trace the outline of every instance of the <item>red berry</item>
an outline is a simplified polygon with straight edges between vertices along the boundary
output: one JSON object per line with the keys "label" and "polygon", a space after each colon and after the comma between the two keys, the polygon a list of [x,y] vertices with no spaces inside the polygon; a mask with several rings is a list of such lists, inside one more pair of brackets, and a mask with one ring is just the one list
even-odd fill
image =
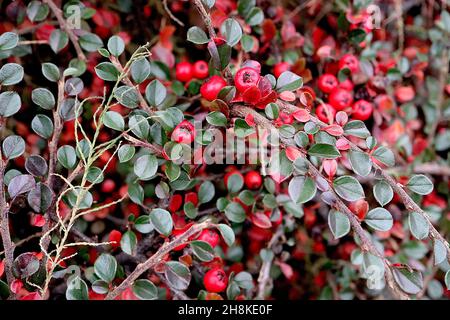
{"label": "red berry", "polygon": [[212,101],[216,99],[221,89],[226,86],[226,81],[221,77],[217,75],[214,75],[201,85],[200,92],[203,98],[209,101]]}
{"label": "red berry", "polygon": [[248,189],[256,190],[257,189],[262,185],[263,180],[261,174],[258,172],[253,170],[253,171],[248,172],[245,176],[245,178],[244,182]]}
{"label": "red berry", "polygon": [[352,107],[353,111],[352,116],[353,119],[365,121],[371,117],[373,110],[373,104],[365,100],[359,100],[354,103]]}
{"label": "red berry", "polygon": [[353,73],[355,73],[359,71],[359,61],[357,57],[351,54],[344,54],[339,61],[339,69],[347,68]]}
{"label": "red berry", "polygon": [[336,114],[336,110],[331,106],[328,104],[320,104],[317,108],[316,110],[316,114],[320,121],[327,123],[332,123],[333,119],[334,119]]}
{"label": "red berry", "polygon": [[349,79],[348,78],[343,81],[339,83],[339,87],[346,90],[351,91],[353,90],[354,86],[353,82]]}
{"label": "red berry", "polygon": [[237,71],[237,72],[234,79],[236,88],[239,92],[243,93],[244,92],[251,87],[256,86],[259,80],[260,76],[258,72],[258,71],[253,68],[249,67],[244,67]]}
{"label": "red berry", "polygon": [[203,79],[207,77],[209,73],[209,68],[207,62],[203,60],[198,60],[200,61],[195,62],[193,66],[193,74],[195,78],[199,79]]}
{"label": "red berry", "polygon": [[109,241],[115,243],[111,243],[111,246],[114,248],[120,247],[120,243],[122,236],[121,232],[120,232],[116,230],[112,230],[109,235]]}
{"label": "red berry", "polygon": [[276,64],[275,63],[273,70],[274,76],[277,78],[284,72],[289,70],[290,68],[290,64],[287,62],[280,62]]}
{"label": "red berry", "polygon": [[338,85],[338,81],[336,77],[334,75],[330,74],[324,74],[320,76],[318,80],[318,87],[322,92],[327,93],[331,93]]}
{"label": "red berry", "polygon": [[228,281],[226,274],[222,269],[217,268],[209,270],[205,275],[204,278],[204,285],[207,291],[210,292],[218,293],[223,291],[226,289]]}
{"label": "red berry", "polygon": [[178,143],[191,144],[195,137],[195,131],[194,127],[189,121],[185,120],[183,120],[180,124],[179,123],[173,131],[171,137],[172,141],[174,141]]}
{"label": "red berry", "polygon": [[176,79],[182,82],[186,82],[190,81],[193,77],[193,67],[191,63],[187,62],[182,62],[176,65]]}
{"label": "red berry", "polygon": [[114,191],[116,186],[114,180],[110,179],[106,179],[102,184],[101,188],[102,192],[106,193],[110,193]]}
{"label": "red berry", "polygon": [[216,231],[209,229],[204,229],[200,234],[197,239],[197,240],[204,241],[210,244],[213,248],[216,247],[220,240],[218,233]]}
{"label": "red berry", "polygon": [[335,110],[339,111],[343,110],[351,105],[353,101],[353,97],[351,93],[348,91],[344,89],[340,88],[335,88],[331,93],[329,97],[329,103]]}

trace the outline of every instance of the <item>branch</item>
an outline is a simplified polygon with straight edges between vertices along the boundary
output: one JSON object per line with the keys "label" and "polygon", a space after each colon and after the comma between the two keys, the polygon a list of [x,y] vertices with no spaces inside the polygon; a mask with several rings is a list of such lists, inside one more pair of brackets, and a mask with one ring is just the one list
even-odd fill
{"label": "branch", "polygon": [[74,47],[76,51],[78,58],[82,61],[86,62],[88,60],[87,59],[80,46],[78,41],[78,37],[74,34],[72,29],[68,26],[66,21],[63,16],[62,13],[61,9],[52,1],[54,0],[43,0],[43,2],[47,4],[56,17],[61,28],[62,29],[66,32]]}
{"label": "branch", "polygon": [[[442,242],[446,247],[447,253],[447,259],[450,263],[450,249],[448,241],[437,231],[430,220],[429,215],[420,208],[417,204],[408,194],[403,188],[403,186],[396,181],[387,171],[383,169],[377,164],[373,162],[373,167],[386,181],[392,188],[400,197],[402,202],[406,208],[410,212],[416,212],[420,214],[427,221],[430,231],[429,237],[433,240],[438,240]],[[289,113],[292,113],[300,109],[299,108],[290,104],[279,101],[278,103],[281,109]],[[352,142],[344,136],[341,136],[341,138],[345,139],[349,144],[352,150],[361,152],[365,152]],[[318,124],[321,127],[326,127],[327,125],[323,122],[311,115],[311,120]]]}
{"label": "branch", "polygon": [[[268,261],[263,261],[258,278],[258,291],[255,299],[264,300],[266,295],[266,288],[271,284],[272,280],[270,276],[270,272],[272,264],[273,259]],[[284,234],[283,229],[281,226],[277,231],[272,237],[267,247],[267,250],[272,251],[274,246],[277,242],[279,238]]]}
{"label": "branch", "polygon": [[[394,281],[389,261],[381,254],[373,243],[368,237],[357,218],[353,213],[339,197],[334,191],[331,183],[324,177],[322,175],[314,165],[307,160],[309,166],[309,170],[308,172],[314,180],[322,185],[325,180],[329,187],[329,190],[334,194],[335,200],[334,206],[339,211],[346,215],[350,221],[351,226],[355,234],[357,234],[361,242],[360,247],[362,251],[367,252],[382,259],[385,266],[385,277],[388,285],[396,296],[397,296],[401,299],[410,299],[407,295],[398,288]],[[276,129],[269,120],[259,114],[253,109],[243,106],[233,106],[230,111],[233,116],[242,116],[244,117],[249,114],[253,116],[255,123],[265,129],[276,130]],[[286,142],[283,143],[286,147]]]}
{"label": "branch", "polygon": [[204,221],[204,222],[191,226],[187,231],[170,242],[166,242],[160,247],[158,251],[144,262],[139,264],[131,274],[118,286],[112,291],[108,294],[105,300],[113,300],[118,296],[126,289],[131,286],[136,279],[145,272],[152,269],[168,254],[175,248],[187,241],[192,236],[204,229],[214,226],[210,221]]}

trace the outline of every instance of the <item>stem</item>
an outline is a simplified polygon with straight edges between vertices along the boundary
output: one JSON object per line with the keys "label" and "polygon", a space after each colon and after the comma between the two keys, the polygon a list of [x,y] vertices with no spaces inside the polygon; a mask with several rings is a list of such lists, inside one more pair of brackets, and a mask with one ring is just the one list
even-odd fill
{"label": "stem", "polygon": [[187,231],[170,242],[166,242],[163,246],[160,247],[158,251],[144,262],[139,264],[131,274],[118,286],[112,291],[108,294],[105,300],[112,300],[119,296],[124,290],[131,286],[136,279],[145,272],[154,268],[158,263],[162,261],[164,257],[168,254],[175,248],[187,241],[190,237],[202,230],[214,225],[208,221],[204,221],[204,222],[191,226]]}
{"label": "stem", "polygon": [[79,59],[85,62],[87,61],[87,59],[80,46],[78,42],[78,37],[74,34],[72,29],[67,25],[67,23],[62,14],[62,10],[55,4],[53,0],[43,0],[43,2],[47,4],[56,17],[61,28],[62,29],[66,32],[76,51],[77,55]]}

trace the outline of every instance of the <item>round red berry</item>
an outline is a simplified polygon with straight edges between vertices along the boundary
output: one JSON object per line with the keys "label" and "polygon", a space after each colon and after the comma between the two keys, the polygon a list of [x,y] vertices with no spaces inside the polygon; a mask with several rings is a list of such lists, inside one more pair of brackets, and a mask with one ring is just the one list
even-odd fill
{"label": "round red berry", "polygon": [[331,93],[338,85],[338,81],[336,77],[334,75],[330,74],[324,74],[320,76],[318,80],[318,87],[322,92],[327,93]]}
{"label": "round red berry", "polygon": [[236,88],[239,92],[243,93],[244,92],[251,87],[256,86],[259,80],[260,76],[258,72],[258,71],[253,68],[249,67],[244,67],[237,71],[237,72],[234,79]]}
{"label": "round red berry", "polygon": [[355,73],[359,71],[359,61],[357,57],[351,54],[344,54],[339,61],[339,69],[347,68],[353,73]]}
{"label": "round red berry", "polygon": [[191,63],[187,62],[181,62],[176,65],[176,79],[182,82],[186,82],[190,81],[193,77],[193,67]]}
{"label": "round red berry", "polygon": [[331,93],[329,97],[329,103],[335,110],[339,111],[343,110],[351,105],[353,101],[353,97],[351,93],[347,90],[340,88],[335,88]]}
{"label": "round red berry", "polygon": [[363,121],[367,120],[371,117],[373,110],[373,104],[365,100],[358,100],[353,104],[352,109],[353,109],[352,118],[357,120],[361,120]]}
{"label": "round red berry", "polygon": [[174,141],[178,143],[191,144],[193,141],[195,137],[195,129],[193,125],[188,121],[184,119],[181,123],[176,126],[172,133],[171,137],[172,141]]}
{"label": "round red berry", "polygon": [[289,70],[290,68],[290,64],[287,62],[280,62],[276,64],[275,63],[273,70],[274,76],[277,78],[284,72]]}
{"label": "round red berry", "polygon": [[332,123],[333,119],[334,119],[336,114],[336,110],[328,104],[320,104],[317,108],[316,110],[316,114],[319,120],[326,123]]}
{"label": "round red berry", "polygon": [[249,189],[255,190],[259,188],[262,184],[263,180],[261,175],[259,172],[252,170],[247,173],[244,180],[246,187]]}
{"label": "round red berry", "polygon": [[204,278],[204,285],[207,291],[210,292],[218,293],[224,291],[227,287],[228,280],[226,274],[222,269],[217,268],[209,270],[205,275]]}
{"label": "round red berry", "polygon": [[220,238],[217,232],[213,230],[209,229],[204,229],[200,234],[197,239],[197,240],[204,241],[210,244],[213,248],[216,247],[219,242]]}
{"label": "round red berry", "polygon": [[221,89],[226,86],[226,81],[221,77],[217,75],[214,75],[202,84],[201,89],[200,87],[200,92],[203,98],[209,101],[212,101],[216,99]]}
{"label": "round red berry", "polygon": [[110,193],[114,191],[116,186],[115,182],[111,179],[106,179],[102,184],[101,188],[102,192],[106,193]]}
{"label": "round red berry", "polygon": [[193,66],[193,76],[198,79],[203,79],[207,77],[209,73],[209,68],[207,62],[203,60],[198,60],[200,61],[195,62]]}

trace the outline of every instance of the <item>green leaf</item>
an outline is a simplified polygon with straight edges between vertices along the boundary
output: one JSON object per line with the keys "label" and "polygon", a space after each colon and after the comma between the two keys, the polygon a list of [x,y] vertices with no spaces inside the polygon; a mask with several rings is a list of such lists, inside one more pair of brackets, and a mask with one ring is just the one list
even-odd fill
{"label": "green leaf", "polygon": [[196,257],[200,260],[204,262],[208,262],[214,259],[215,254],[213,249],[211,245],[207,242],[203,241],[192,241],[190,244],[192,250]]}
{"label": "green leaf", "polygon": [[142,180],[147,180],[154,176],[156,174],[158,167],[158,163],[156,157],[153,155],[143,155],[137,159],[134,165],[134,172],[139,179]]}
{"label": "green leaf", "polygon": [[264,18],[264,14],[261,8],[255,7],[253,7],[247,15],[245,19],[246,23],[251,26],[254,26],[259,25],[263,22]]}
{"label": "green leaf", "polygon": [[111,283],[115,278],[115,277],[117,270],[117,262],[115,258],[111,255],[110,254],[102,253],[97,259],[94,264],[94,271],[97,276],[102,280],[108,283]]}
{"label": "green leaf", "polygon": [[226,127],[227,123],[227,119],[225,115],[222,113],[218,111],[213,111],[207,115],[206,119],[209,124],[216,126],[221,126]]}
{"label": "green leaf", "polygon": [[25,150],[25,142],[23,138],[19,136],[16,135],[11,135],[4,139],[2,146],[3,156],[8,160],[10,160],[18,157],[22,155]]}
{"label": "green leaf", "polygon": [[189,268],[185,265],[179,262],[175,261],[170,261],[165,264],[165,275],[168,282],[171,287],[177,290],[186,290],[188,287],[191,280],[191,274]]}
{"label": "green leaf", "polygon": [[227,43],[232,47],[237,44],[240,40],[242,36],[242,31],[241,27],[237,21],[231,18],[227,18],[222,24],[220,28],[221,33],[224,37]]}
{"label": "green leaf", "polygon": [[145,94],[147,101],[153,106],[159,106],[165,100],[167,95],[167,91],[165,87],[159,80],[155,79],[146,87]]}
{"label": "green leaf", "polygon": [[301,77],[294,73],[290,71],[284,71],[279,77],[276,84],[276,88],[278,92],[289,91],[294,91],[303,86],[303,81]]}
{"label": "green leaf", "polygon": [[7,91],[0,94],[0,116],[3,117],[9,117],[15,114],[20,110],[21,106],[21,99],[19,95],[15,92],[11,91]]}
{"label": "green leaf", "polygon": [[79,276],[75,275],[75,276],[70,277],[67,282],[66,299],[69,300],[87,300],[89,299],[88,292],[88,287],[84,280],[82,280]]}
{"label": "green leaf", "polygon": [[131,145],[126,144],[124,145],[123,145],[119,148],[118,153],[119,162],[122,163],[126,162],[132,159],[135,153],[135,147]]}
{"label": "green leaf", "polygon": [[235,202],[230,202],[225,209],[225,214],[228,219],[233,222],[237,223],[241,223],[245,221],[246,217],[246,216],[245,212],[243,208],[239,203]]}
{"label": "green leaf", "polygon": [[348,201],[355,201],[364,198],[365,196],[364,190],[358,180],[353,177],[349,176],[341,176],[333,181],[333,185],[336,192],[340,197]]}
{"label": "green leaf", "polygon": [[241,39],[241,45],[243,50],[248,53],[249,52],[254,48],[254,39],[252,36],[245,34],[244,34]]}
{"label": "green leaf", "polygon": [[194,219],[196,218],[198,214],[198,210],[195,205],[191,202],[184,203],[183,210],[186,216],[190,219]]}
{"label": "green leaf", "polygon": [[114,91],[114,95],[119,103],[124,106],[128,108],[133,109],[139,106],[140,102],[139,97],[139,95],[136,89],[132,87],[126,86],[121,86]]}
{"label": "green leaf", "polygon": [[45,20],[49,13],[49,6],[46,4],[44,4],[40,1],[31,1],[28,5],[26,11],[27,15],[31,22],[39,22]]}
{"label": "green leaf", "polygon": [[349,32],[349,36],[348,36],[351,43],[355,44],[353,45],[358,45],[362,42],[363,42],[366,36],[365,30],[357,28],[359,29],[354,29]]}
{"label": "green leaf", "polygon": [[448,248],[444,243],[439,240],[435,239],[434,242],[433,250],[434,258],[434,264],[437,265],[445,261],[447,257],[447,252]]}
{"label": "green leaf", "polygon": [[411,270],[405,267],[394,267],[392,269],[394,278],[396,282],[402,290],[408,294],[417,294],[422,290],[423,286],[423,277],[420,271],[415,270]]}
{"label": "green leaf", "polygon": [[94,68],[97,75],[97,76],[103,80],[108,81],[117,81],[117,80],[120,75],[120,73],[112,63],[108,62],[103,62],[101,63],[100,63]]}
{"label": "green leaf", "polygon": [[373,190],[374,196],[378,203],[382,206],[384,206],[389,203],[392,199],[394,194],[392,188],[387,182],[383,181],[379,181],[374,187]]}
{"label": "green leaf", "polygon": [[129,183],[128,186],[128,194],[131,200],[135,203],[143,205],[144,195],[144,190],[141,185],[137,182],[135,183]]}
{"label": "green leaf", "polygon": [[240,191],[242,188],[244,184],[244,180],[242,174],[240,174],[237,170],[236,172],[231,174],[228,178],[227,183],[227,189],[230,193],[234,193]]}
{"label": "green leaf", "polygon": [[256,0],[239,0],[238,3],[238,12],[242,17],[246,17],[249,13],[252,8],[255,7],[256,3]]}
{"label": "green leaf", "polygon": [[408,220],[410,229],[412,234],[416,239],[421,240],[427,238],[429,233],[429,229],[428,220],[425,218],[419,213],[415,212],[411,212],[409,215]]}
{"label": "green leaf", "polygon": [[55,99],[51,91],[47,89],[43,88],[37,88],[32,91],[32,95],[31,97],[33,102],[40,107],[47,110],[50,110],[54,108],[56,103]]}
{"label": "green leaf", "polygon": [[0,85],[2,86],[13,85],[18,83],[22,80],[24,75],[24,71],[23,67],[15,63],[7,63],[0,68]]}
{"label": "green leaf", "polygon": [[100,37],[95,34],[91,33],[86,34],[79,37],[79,43],[81,47],[85,50],[89,52],[94,52],[101,48],[103,45],[103,43]]}
{"label": "green leaf", "polygon": [[309,177],[305,176],[295,176],[289,183],[288,191],[290,197],[294,202],[298,204],[305,203],[311,200],[315,195],[317,190],[315,182]]}
{"label": "green leaf", "polygon": [[65,146],[60,147],[57,152],[57,156],[58,162],[62,165],[67,169],[70,169],[74,167],[76,163],[77,159],[76,153],[74,148],[73,147],[69,145],[65,145]]}
{"label": "green leaf", "polygon": [[371,172],[372,166],[372,162],[369,155],[364,152],[363,152],[351,150],[348,153],[348,158],[351,164],[353,169],[358,175],[362,176],[366,176]]}
{"label": "green leaf", "polygon": [[52,32],[49,39],[49,44],[52,50],[56,53],[60,52],[60,51],[68,45],[69,39],[67,33],[59,29],[56,29],[52,31]]}
{"label": "green leaf", "polygon": [[173,227],[173,223],[172,218],[169,212],[163,209],[157,208],[151,211],[149,216],[152,224],[157,231],[161,234],[168,236],[171,234]]}
{"label": "green leaf", "polygon": [[10,50],[14,48],[18,45],[19,39],[18,35],[16,33],[10,32],[6,32],[0,35],[0,51],[6,50]]}
{"label": "green leaf", "polygon": [[156,300],[158,297],[158,290],[156,286],[150,281],[146,279],[138,279],[133,283],[132,290],[134,294],[137,297],[141,300]]}
{"label": "green leaf", "polygon": [[218,224],[217,227],[221,235],[225,242],[228,246],[232,246],[235,240],[235,235],[232,229],[228,225],[222,224]]}
{"label": "green leaf", "polygon": [[370,136],[370,133],[365,125],[363,121],[357,120],[352,120],[354,121],[349,121],[344,127],[344,133],[347,135],[355,136],[364,139]]}
{"label": "green leaf", "polygon": [[328,215],[328,224],[331,231],[333,235],[336,239],[338,239],[344,236],[349,233],[350,229],[350,222],[347,216],[344,214],[340,212],[335,210],[331,210]]}
{"label": "green leaf", "polygon": [[42,114],[37,114],[33,119],[31,123],[31,126],[34,132],[35,132],[40,136],[45,139],[49,139],[52,135],[54,127],[53,126],[52,120],[47,116]]}
{"label": "green leaf", "polygon": [[334,145],[326,144],[319,144],[321,143],[313,145],[308,151],[309,156],[314,156],[327,159],[334,159],[340,157],[341,155],[339,151]]}
{"label": "green leaf", "polygon": [[383,231],[387,231],[391,229],[393,225],[393,220],[392,216],[386,209],[382,208],[375,208],[371,210],[367,213],[367,214],[364,221],[367,224],[371,227],[376,230]]}
{"label": "green leaf", "polygon": [[125,48],[125,44],[121,37],[116,35],[110,37],[107,44],[108,49],[111,54],[117,57],[121,55],[123,52]]}
{"label": "green leaf", "polygon": [[377,160],[389,167],[391,167],[395,165],[395,158],[393,152],[389,149],[383,146],[381,146],[375,150],[372,154],[373,157]]}
{"label": "green leaf", "polygon": [[233,279],[233,280],[240,288],[250,290],[254,287],[253,280],[251,274],[245,271],[240,271]]}
{"label": "green leaf", "polygon": [[125,125],[123,117],[118,112],[112,111],[108,111],[104,114],[103,121],[105,126],[114,130],[119,131],[124,131]]}
{"label": "green leaf", "polygon": [[150,219],[149,215],[142,215],[137,218],[134,223],[135,229],[139,232],[145,234],[152,232],[155,229],[150,221]]}
{"label": "green leaf", "polygon": [[134,232],[129,230],[123,234],[120,243],[121,247],[124,252],[130,255],[134,255],[134,252],[137,244],[137,240],[136,236]]}
{"label": "green leaf", "polygon": [[60,78],[60,71],[58,67],[55,64],[51,63],[43,63],[41,67],[42,74],[43,74],[46,79],[53,82],[57,82]]}
{"label": "green leaf", "polygon": [[207,35],[203,30],[196,26],[190,27],[187,33],[187,40],[196,44],[204,44],[209,42],[209,39]]}
{"label": "green leaf", "polygon": [[215,195],[215,189],[214,184],[209,181],[204,181],[201,185],[198,191],[198,198],[199,204],[207,203],[213,199]]}
{"label": "green leaf", "polygon": [[8,185],[8,192],[11,198],[14,198],[19,195],[31,191],[35,186],[35,181],[34,176],[26,174],[22,174],[24,175],[20,175],[13,177]]}
{"label": "green leaf", "polygon": [[150,125],[145,117],[139,114],[138,114],[131,116],[129,120],[129,127],[134,134],[139,138],[145,141],[146,141],[149,134],[150,129]]}
{"label": "green leaf", "polygon": [[151,66],[149,62],[146,58],[142,58],[135,61],[131,64],[130,70],[132,78],[135,82],[139,84],[146,80],[149,76],[151,72]]}
{"label": "green leaf", "polygon": [[433,184],[430,179],[426,176],[421,174],[417,175],[415,175],[411,177],[407,184],[408,189],[418,194],[422,195],[426,195],[432,192],[433,190]]}

